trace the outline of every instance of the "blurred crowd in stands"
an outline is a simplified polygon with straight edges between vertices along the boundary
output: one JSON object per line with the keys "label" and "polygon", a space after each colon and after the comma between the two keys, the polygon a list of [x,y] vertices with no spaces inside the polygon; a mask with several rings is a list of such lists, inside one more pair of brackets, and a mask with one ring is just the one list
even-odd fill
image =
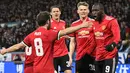
{"label": "blurred crowd in stands", "polygon": [[[77,7],[76,6],[79,1],[87,1],[90,5],[90,9],[91,11],[91,7],[94,3],[99,2],[103,3],[103,4],[105,8],[106,14],[110,15],[118,19],[119,25],[120,25],[121,33],[121,37],[122,41],[119,46],[123,48],[120,49],[120,51],[126,51],[126,48],[127,50],[129,46],[130,48],[130,0],[94,0],[0,0],[0,25],[1,23],[0,30],[0,48],[4,47],[8,47],[14,44],[22,41],[25,36],[31,32],[36,28],[35,19],[35,18],[39,11],[49,10],[50,6],[55,5],[57,5],[56,4],[61,6],[62,13],[61,18],[62,19],[66,21],[68,25],[69,25],[78,18],[78,16],[76,12]],[[7,23],[11,23],[12,22],[19,22],[18,26],[8,27]],[[91,12],[90,15],[91,17]],[[2,25],[3,24],[5,25]]]}

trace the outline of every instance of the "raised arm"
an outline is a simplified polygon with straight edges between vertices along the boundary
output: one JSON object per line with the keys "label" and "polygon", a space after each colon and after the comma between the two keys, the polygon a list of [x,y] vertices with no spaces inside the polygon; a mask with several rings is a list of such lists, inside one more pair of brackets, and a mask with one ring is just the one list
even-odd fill
{"label": "raised arm", "polygon": [[4,47],[1,51],[0,49],[0,54],[4,55],[5,54],[9,52],[12,52],[25,47],[26,46],[22,43],[17,43],[19,44],[16,44],[6,49]]}
{"label": "raised arm", "polygon": [[64,35],[72,33],[82,28],[86,28],[84,27],[88,28],[86,27],[91,27],[93,23],[89,21],[90,22],[84,22],[80,25],[72,27],[67,28],[63,30],[60,30],[58,36],[59,37],[64,36]]}

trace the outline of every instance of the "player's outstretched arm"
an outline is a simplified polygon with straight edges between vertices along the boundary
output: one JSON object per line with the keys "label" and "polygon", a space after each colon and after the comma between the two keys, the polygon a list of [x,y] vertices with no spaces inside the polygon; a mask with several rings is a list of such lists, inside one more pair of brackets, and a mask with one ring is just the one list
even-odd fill
{"label": "player's outstretched arm", "polygon": [[4,55],[5,54],[9,52],[12,52],[25,47],[25,45],[21,43],[17,43],[19,44],[16,44],[6,49],[4,47],[1,51],[0,49],[0,54]]}
{"label": "player's outstretched arm", "polygon": [[82,28],[86,28],[84,27],[88,28],[86,27],[91,27],[93,23],[89,21],[90,22],[84,22],[80,25],[72,27],[67,28],[63,30],[60,30],[58,37],[59,36],[60,37],[65,35],[68,34],[72,33]]}

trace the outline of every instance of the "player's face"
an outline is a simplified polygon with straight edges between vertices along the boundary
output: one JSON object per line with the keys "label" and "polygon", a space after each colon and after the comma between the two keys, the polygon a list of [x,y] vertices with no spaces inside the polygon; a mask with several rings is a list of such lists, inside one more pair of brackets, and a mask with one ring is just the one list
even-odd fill
{"label": "player's face", "polygon": [[52,18],[57,20],[58,19],[60,18],[61,12],[59,8],[52,8],[51,12]]}
{"label": "player's face", "polygon": [[89,12],[89,10],[88,6],[80,5],[78,8],[77,13],[78,13],[80,18],[84,18],[88,16]]}
{"label": "player's face", "polygon": [[97,6],[93,5],[92,8],[92,12],[93,16],[97,17],[100,11],[100,10],[99,6]]}

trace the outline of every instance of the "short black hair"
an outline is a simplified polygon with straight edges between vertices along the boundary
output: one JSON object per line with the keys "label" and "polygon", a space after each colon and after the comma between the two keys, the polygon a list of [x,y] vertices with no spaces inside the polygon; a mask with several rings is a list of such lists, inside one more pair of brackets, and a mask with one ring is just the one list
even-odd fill
{"label": "short black hair", "polygon": [[50,7],[50,12],[51,12],[53,8],[58,8],[61,12],[61,8],[60,5],[54,5]]}
{"label": "short black hair", "polygon": [[39,26],[41,26],[45,25],[48,20],[50,20],[50,13],[47,11],[43,11],[41,12],[37,15],[36,20]]}
{"label": "short black hair", "polygon": [[104,8],[103,4],[99,3],[94,3],[94,6],[99,6],[101,10],[104,10]]}

